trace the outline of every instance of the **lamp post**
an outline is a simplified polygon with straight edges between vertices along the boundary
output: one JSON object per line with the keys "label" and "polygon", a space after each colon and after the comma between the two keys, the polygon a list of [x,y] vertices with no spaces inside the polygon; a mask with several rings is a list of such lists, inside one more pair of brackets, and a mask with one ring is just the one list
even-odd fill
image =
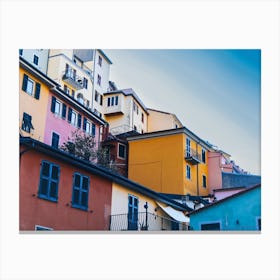
{"label": "lamp post", "polygon": [[148,211],[147,213],[148,209],[148,203],[146,202],[144,206],[145,210],[146,210],[145,225],[145,230],[148,230],[148,223],[147,225],[148,221]]}

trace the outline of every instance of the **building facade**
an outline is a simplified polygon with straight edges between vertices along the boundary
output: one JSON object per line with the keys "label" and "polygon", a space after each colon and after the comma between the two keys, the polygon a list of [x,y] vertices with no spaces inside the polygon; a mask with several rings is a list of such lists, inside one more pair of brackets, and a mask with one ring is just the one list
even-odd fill
{"label": "building facade", "polygon": [[111,181],[91,170],[85,162],[51,147],[45,144],[29,138],[21,138],[20,157],[20,230],[26,231],[41,230],[109,230],[111,209],[112,186]]}
{"label": "building facade", "polygon": [[48,62],[49,50],[47,49],[19,49],[19,53],[20,57],[22,57],[32,65],[42,72],[42,73],[47,74]]}
{"label": "building facade", "polygon": [[157,110],[148,108],[147,110],[148,112],[148,121],[147,132],[159,131],[161,130],[174,129],[183,127],[182,123],[181,122],[177,117],[175,114],[170,113]]}
{"label": "building facade", "polygon": [[110,124],[110,133],[114,135],[123,133],[134,130],[139,133],[143,133],[147,132],[148,112],[144,104],[143,103],[133,90],[132,88],[127,89],[112,91],[104,93],[104,100],[105,104],[104,111],[105,120]]}
{"label": "building facade", "polygon": [[244,230],[249,231],[257,231],[261,230],[261,184],[257,185],[234,194],[195,211],[189,213],[191,230],[211,230],[234,231],[240,231]]}
{"label": "building facade", "polygon": [[185,127],[182,128],[155,132],[126,138],[129,143],[128,178],[147,186],[152,189],[161,193],[185,195],[187,194],[204,196],[209,194],[208,180],[208,169],[207,154],[210,146]]}

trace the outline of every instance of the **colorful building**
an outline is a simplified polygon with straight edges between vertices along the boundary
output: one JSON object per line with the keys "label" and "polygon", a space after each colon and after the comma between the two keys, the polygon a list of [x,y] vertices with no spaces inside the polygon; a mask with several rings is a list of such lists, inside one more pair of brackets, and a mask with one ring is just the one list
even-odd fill
{"label": "colorful building", "polygon": [[189,221],[185,214],[192,209],[184,205],[134,182],[87,161],[77,158],[70,154],[52,147],[29,137],[20,137],[20,230],[26,231],[37,230],[107,230],[119,231],[128,230],[187,230]]}
{"label": "colorful building", "polygon": [[148,108],[147,110],[148,112],[148,121],[147,132],[150,132],[164,130],[178,128],[184,127],[183,126],[181,122],[177,117],[176,115],[171,113],[157,110]]}
{"label": "colorful building", "polygon": [[249,188],[219,200],[211,204],[197,210],[189,213],[191,230],[211,230],[234,231],[256,231],[261,230],[261,185],[259,184]]}
{"label": "colorful building", "polygon": [[147,126],[148,112],[145,106],[132,88],[119,90],[104,93],[104,113],[105,119],[110,125],[110,133],[114,135],[123,133],[134,130],[139,133],[145,133],[147,130]]}
{"label": "colorful building", "polygon": [[19,132],[21,136],[26,136],[31,137],[40,141],[44,141],[45,134],[46,120],[47,111],[49,100],[50,90],[58,85],[52,80],[30,63],[28,62],[20,56],[19,61],[19,128]]}
{"label": "colorful building", "polygon": [[109,87],[109,80],[110,66],[112,63],[102,50],[88,49],[51,49],[49,52],[48,69],[47,74],[59,84],[66,93],[91,110],[101,118],[103,115],[103,92],[107,91]]}
{"label": "colorful building", "polygon": [[146,186],[156,191],[161,193],[185,195],[187,194],[204,196],[209,194],[208,177],[208,165],[207,156],[210,146],[187,128],[182,128],[153,132],[127,138],[129,143],[128,178]]}
{"label": "colorful building", "polygon": [[88,162],[75,158],[69,154],[53,148],[45,144],[30,138],[20,138],[20,158],[20,230],[28,231],[37,230],[109,230],[110,222],[112,191],[112,185],[110,180],[105,178],[99,170],[91,168]]}
{"label": "colorful building", "polygon": [[60,89],[59,85],[42,73],[21,57],[20,58],[20,117],[20,134],[23,136],[29,136],[52,146],[58,148],[71,137],[74,131],[79,130],[94,137],[97,149],[104,137],[106,137],[106,132],[108,124],[103,119],[99,117],[74,98],[70,96]]}

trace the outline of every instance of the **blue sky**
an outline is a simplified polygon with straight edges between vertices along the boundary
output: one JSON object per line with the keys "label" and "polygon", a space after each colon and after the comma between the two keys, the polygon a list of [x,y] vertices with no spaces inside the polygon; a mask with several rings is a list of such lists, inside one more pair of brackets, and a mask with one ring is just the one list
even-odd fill
{"label": "blue sky", "polygon": [[133,88],[147,107],[174,113],[181,120],[183,124],[199,136],[229,153],[238,165],[251,173],[260,175],[261,131],[261,93],[260,89],[261,61],[261,50],[147,50],[110,50],[104,49],[104,51],[112,61],[110,79],[116,83],[119,88]]}

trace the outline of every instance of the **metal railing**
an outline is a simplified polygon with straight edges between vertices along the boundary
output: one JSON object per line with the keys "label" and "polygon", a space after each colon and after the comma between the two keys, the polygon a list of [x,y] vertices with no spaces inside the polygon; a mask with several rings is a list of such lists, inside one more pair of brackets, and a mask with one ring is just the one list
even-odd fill
{"label": "metal railing", "polygon": [[195,159],[200,162],[202,161],[202,155],[200,154],[196,151],[192,149],[186,149],[185,152],[185,158],[188,159]]}
{"label": "metal railing", "polygon": [[62,74],[62,79],[67,81],[71,83],[71,85],[77,89],[82,89],[83,87],[83,78],[77,75],[74,69],[70,68],[69,69],[64,71]]}
{"label": "metal railing", "polygon": [[188,226],[186,224],[164,217],[156,215],[152,213],[147,212],[138,212],[138,215],[134,216],[132,221],[131,215],[127,214],[119,214],[110,216],[110,231],[131,231],[129,230],[136,231],[162,231],[166,230],[170,231],[179,230],[187,230]]}

